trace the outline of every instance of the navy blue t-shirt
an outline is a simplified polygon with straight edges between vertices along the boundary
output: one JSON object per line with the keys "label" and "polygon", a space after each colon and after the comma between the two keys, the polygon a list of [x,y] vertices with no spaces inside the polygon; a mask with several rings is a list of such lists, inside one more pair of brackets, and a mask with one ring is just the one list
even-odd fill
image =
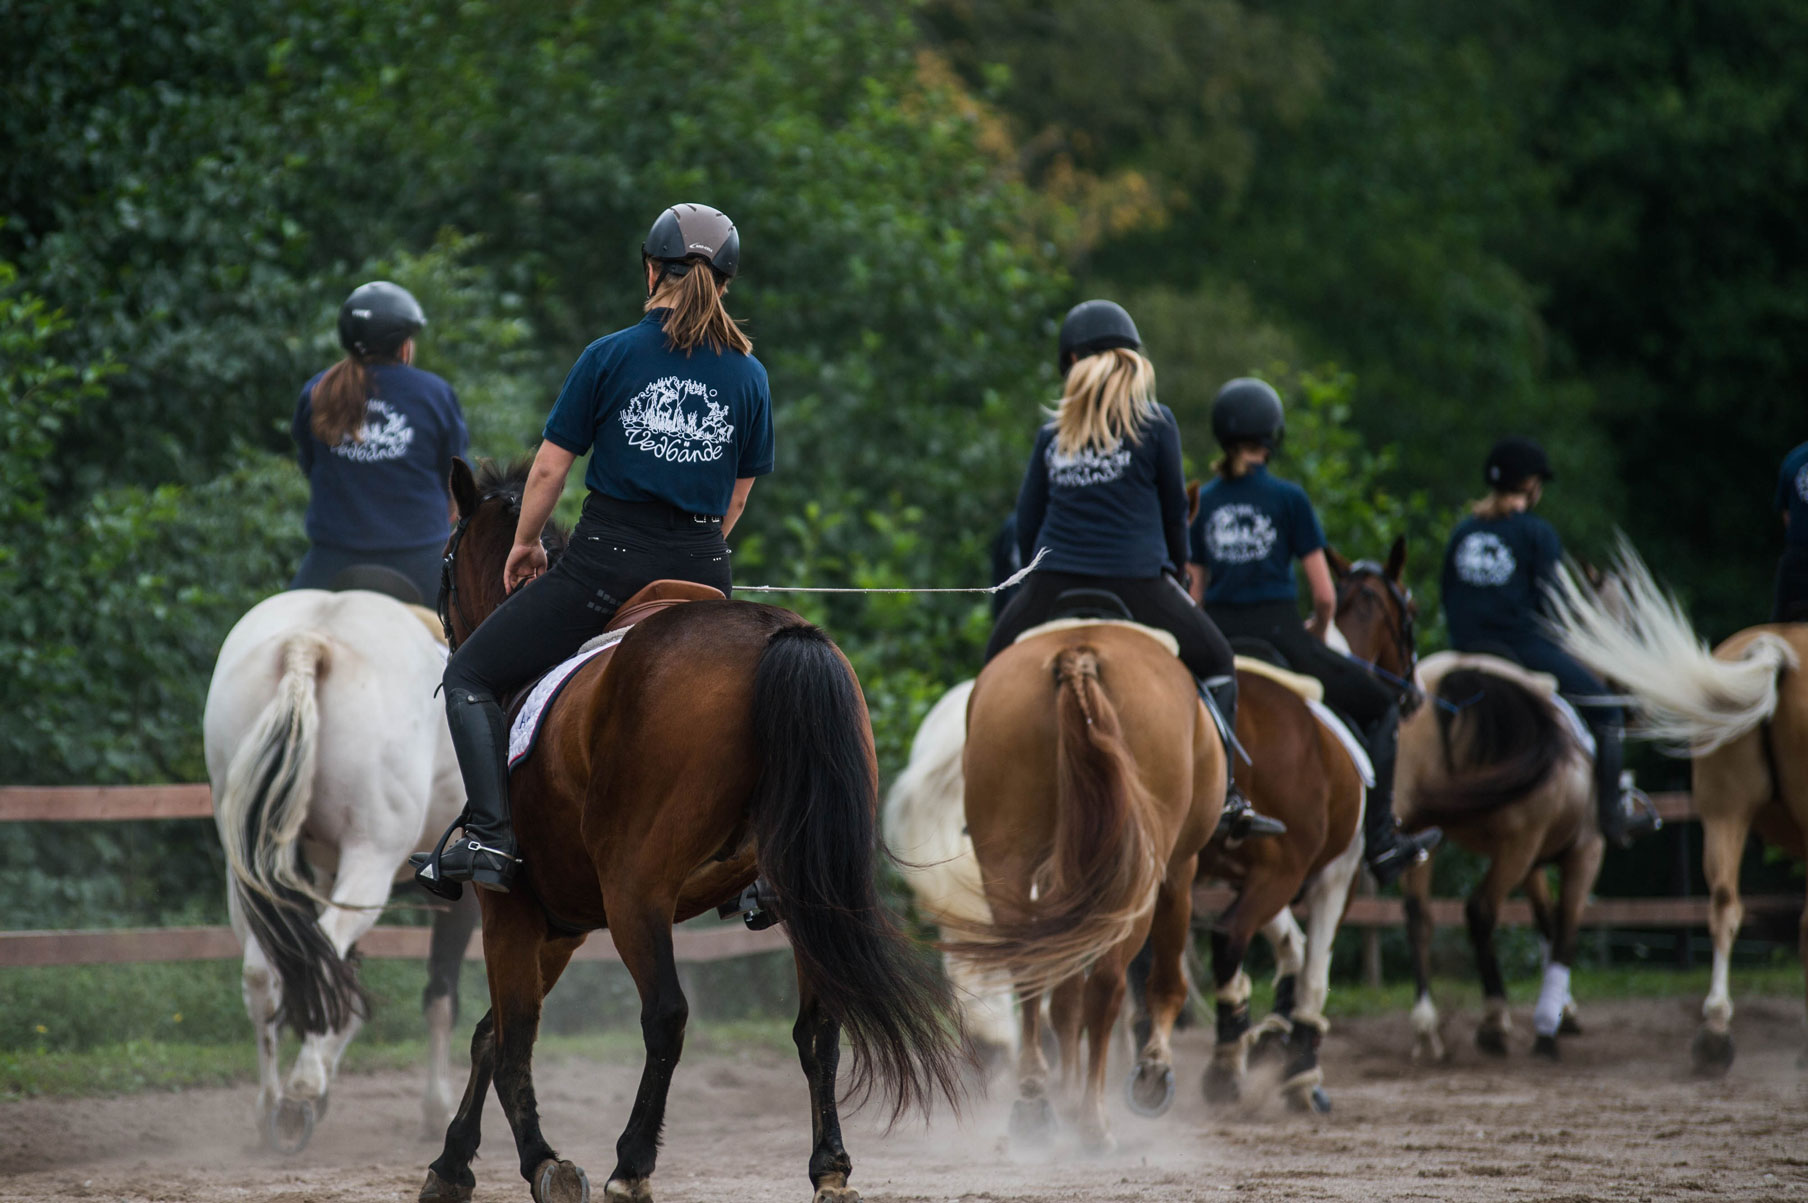
{"label": "navy blue t-shirt", "polygon": [[395,550],[443,543],[448,534],[448,482],[451,459],[465,454],[469,438],[459,402],[450,386],[438,375],[396,362],[368,368],[372,394],[360,434],[330,448],[312,435],[312,391],[325,372],[310,379],[302,390],[292,426],[299,465],[309,479],[311,491],[305,530],[311,542],[356,551]]}
{"label": "navy blue t-shirt", "polygon": [[1220,477],[1201,489],[1197,514],[1190,530],[1190,557],[1210,572],[1205,598],[1207,605],[1245,605],[1296,600],[1297,590],[1293,569],[1294,562],[1326,546],[1324,530],[1308,497],[1298,484],[1269,476],[1265,465],[1257,465],[1240,478]]}
{"label": "navy blue t-shirt", "polygon": [[1779,473],[1775,498],[1775,510],[1789,514],[1786,539],[1789,544],[1808,545],[1808,441],[1792,450],[1784,460]]}
{"label": "navy blue t-shirt", "polygon": [[1543,587],[1552,579],[1563,555],[1560,537],[1546,521],[1527,513],[1514,513],[1498,518],[1468,517],[1457,525],[1448,543],[1442,571],[1442,599],[1453,645],[1461,651],[1485,642],[1515,640],[1542,635],[1538,617],[1543,609]]}
{"label": "navy blue t-shirt", "polygon": [[1018,546],[1025,564],[1043,547],[1050,551],[1040,567],[1046,570],[1105,577],[1149,579],[1184,562],[1186,503],[1178,427],[1169,408],[1158,403],[1140,430],[1140,441],[1124,438],[1109,450],[1084,449],[1072,456],[1058,454],[1052,422],[1040,430],[1019,495],[1016,512]]}
{"label": "navy blue t-shirt", "polygon": [[544,428],[544,438],[575,454],[591,454],[585,481],[590,490],[626,502],[660,501],[692,514],[724,515],[730,505],[736,480],[770,473],[775,463],[767,371],[751,354],[697,347],[688,355],[669,347],[661,324],[669,310],[654,310],[639,323],[591,343],[573,366]]}

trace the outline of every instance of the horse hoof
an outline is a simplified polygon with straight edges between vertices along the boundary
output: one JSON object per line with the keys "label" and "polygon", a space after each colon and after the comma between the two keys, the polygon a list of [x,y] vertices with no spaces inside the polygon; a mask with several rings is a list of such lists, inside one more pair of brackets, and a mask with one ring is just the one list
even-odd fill
{"label": "horse hoof", "polygon": [[1318,1114],[1329,1114],[1332,1108],[1331,1101],[1327,1093],[1321,1086],[1313,1090],[1309,1098],[1311,1110]]}
{"label": "horse hoof", "polygon": [[284,1098],[268,1118],[265,1134],[266,1142],[270,1148],[283,1155],[295,1155],[304,1150],[310,1142],[316,1122],[316,1114],[313,1104],[306,1100]]}
{"label": "horse hoof", "polygon": [[1113,1154],[1117,1148],[1117,1142],[1109,1132],[1100,1132],[1086,1135],[1081,1139],[1081,1154],[1090,1157],[1104,1157]]}
{"label": "horse hoof", "polygon": [[[539,1165],[532,1181],[532,1193],[535,1203],[589,1203],[589,1184],[585,1172],[570,1161],[548,1159]],[[650,1194],[635,1197],[650,1199]]]}
{"label": "horse hoof", "polygon": [[844,1185],[838,1186],[824,1185],[815,1192],[812,1203],[863,1203],[860,1194],[854,1189]]}
{"label": "horse hoof", "polygon": [[1296,1113],[1328,1114],[1331,1110],[1331,1102],[1328,1095],[1322,1087],[1315,1087],[1309,1091],[1294,1090],[1286,1092],[1285,1097],[1289,1109]]}
{"label": "horse hoof", "polygon": [[1583,1034],[1583,1028],[1573,1007],[1566,1007],[1561,1015],[1558,1034],[1565,1036],[1575,1036]]}
{"label": "horse hoof", "polygon": [[1202,1087],[1205,1100],[1208,1104],[1219,1105],[1237,1102],[1240,1098],[1240,1083],[1237,1077],[1214,1064],[1208,1067],[1203,1075]]}
{"label": "horse hoof", "polygon": [[1031,1099],[1018,1099],[1013,1106],[1009,1128],[1011,1139],[1015,1142],[1033,1145],[1046,1144],[1054,1134],[1056,1122],[1052,1106],[1046,1097]]}
{"label": "horse hoof", "polygon": [[1553,1062],[1560,1061],[1559,1045],[1555,1036],[1541,1034],[1536,1036],[1531,1052],[1533,1056]]}
{"label": "horse hoof", "polygon": [[1698,1031],[1691,1048],[1694,1067],[1697,1073],[1707,1076],[1717,1077],[1726,1073],[1734,1061],[1734,1046],[1730,1033],[1714,1031],[1703,1026]]}
{"label": "horse hoof", "polygon": [[1496,1027],[1482,1027],[1477,1030],[1475,1037],[1475,1044],[1480,1051],[1490,1056],[1503,1057],[1508,1055],[1506,1035]]}
{"label": "horse hoof", "polygon": [[1126,1099],[1129,1109],[1138,1116],[1153,1118],[1163,1115],[1170,1109],[1176,1093],[1175,1076],[1171,1066],[1148,1064],[1137,1067],[1128,1078],[1126,1085]]}
{"label": "horse hoof", "polygon": [[418,1196],[418,1203],[468,1203],[474,1193],[474,1176],[471,1183],[467,1184],[448,1182],[440,1177],[434,1170],[429,1169],[425,1182]]}
{"label": "horse hoof", "polygon": [[605,1184],[604,1198],[611,1203],[651,1203],[652,1195],[649,1179],[630,1180],[612,1179]]}

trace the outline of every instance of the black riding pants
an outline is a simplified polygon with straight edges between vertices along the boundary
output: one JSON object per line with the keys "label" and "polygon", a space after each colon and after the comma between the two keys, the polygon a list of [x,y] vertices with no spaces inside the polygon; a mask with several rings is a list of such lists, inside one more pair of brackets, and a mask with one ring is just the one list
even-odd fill
{"label": "black riding pants", "polygon": [[1179,642],[1179,657],[1197,679],[1232,675],[1234,668],[1232,652],[1225,638],[1176,581],[1165,575],[1144,579],[1111,578],[1039,570],[1031,574],[998,618],[984,654],[987,662],[1025,631],[1052,618],[1056,600],[1065,591],[1080,589],[1106,590],[1121,599],[1135,621],[1170,632]]}
{"label": "black riding pants", "polygon": [[730,556],[719,521],[701,522],[663,506],[622,504],[592,493],[566,551],[548,572],[514,593],[467,638],[450,659],[443,680],[447,690],[461,689],[482,700],[498,700],[576,652],[584,642],[601,632],[623,602],[654,579],[686,580],[730,591]]}

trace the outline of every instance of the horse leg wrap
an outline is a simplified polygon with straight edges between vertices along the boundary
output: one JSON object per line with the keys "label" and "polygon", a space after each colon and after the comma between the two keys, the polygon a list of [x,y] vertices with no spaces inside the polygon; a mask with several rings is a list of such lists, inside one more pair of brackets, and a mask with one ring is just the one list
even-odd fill
{"label": "horse leg wrap", "polygon": [[1219,1001],[1216,1005],[1216,1026],[1217,1042],[1220,1046],[1243,1043],[1250,1030],[1250,1010],[1248,1001],[1238,1002]]}
{"label": "horse leg wrap", "polygon": [[1535,1007],[1533,1024],[1535,1033],[1540,1036],[1556,1036],[1562,1024],[1565,1007],[1569,1000],[1570,990],[1570,967],[1553,962],[1546,966],[1541,990]]}

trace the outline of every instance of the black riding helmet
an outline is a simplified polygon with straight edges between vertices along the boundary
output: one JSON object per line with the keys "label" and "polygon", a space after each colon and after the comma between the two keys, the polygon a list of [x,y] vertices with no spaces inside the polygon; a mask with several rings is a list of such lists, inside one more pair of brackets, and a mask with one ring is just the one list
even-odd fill
{"label": "black riding helmet", "polygon": [[338,335],[343,349],[362,359],[393,355],[405,341],[425,325],[427,320],[418,302],[406,289],[387,281],[373,281],[357,287],[341,306],[338,321]]}
{"label": "black riding helmet", "polygon": [[1140,336],[1132,319],[1123,307],[1109,300],[1096,299],[1080,303],[1070,310],[1063,321],[1059,337],[1058,369],[1064,377],[1077,360],[1114,347],[1141,350]]}
{"label": "black riding helmet", "polygon": [[723,279],[732,279],[738,271],[740,246],[738,233],[732,221],[721,211],[705,205],[686,203],[667,208],[654,222],[643,243],[643,261],[658,261],[661,265],[661,276],[683,276],[693,261],[706,262]]}
{"label": "black riding helmet", "polygon": [[1511,436],[1496,441],[1490,451],[1484,464],[1484,476],[1488,485],[1493,489],[1508,490],[1515,489],[1534,477],[1547,481],[1555,478],[1543,447],[1530,438]]}
{"label": "black riding helmet", "polygon": [[1211,417],[1214,437],[1225,449],[1240,443],[1255,443],[1272,450],[1278,449],[1284,434],[1284,418],[1282,402],[1276,390],[1264,381],[1249,376],[1228,381],[1219,391],[1213,403]]}

